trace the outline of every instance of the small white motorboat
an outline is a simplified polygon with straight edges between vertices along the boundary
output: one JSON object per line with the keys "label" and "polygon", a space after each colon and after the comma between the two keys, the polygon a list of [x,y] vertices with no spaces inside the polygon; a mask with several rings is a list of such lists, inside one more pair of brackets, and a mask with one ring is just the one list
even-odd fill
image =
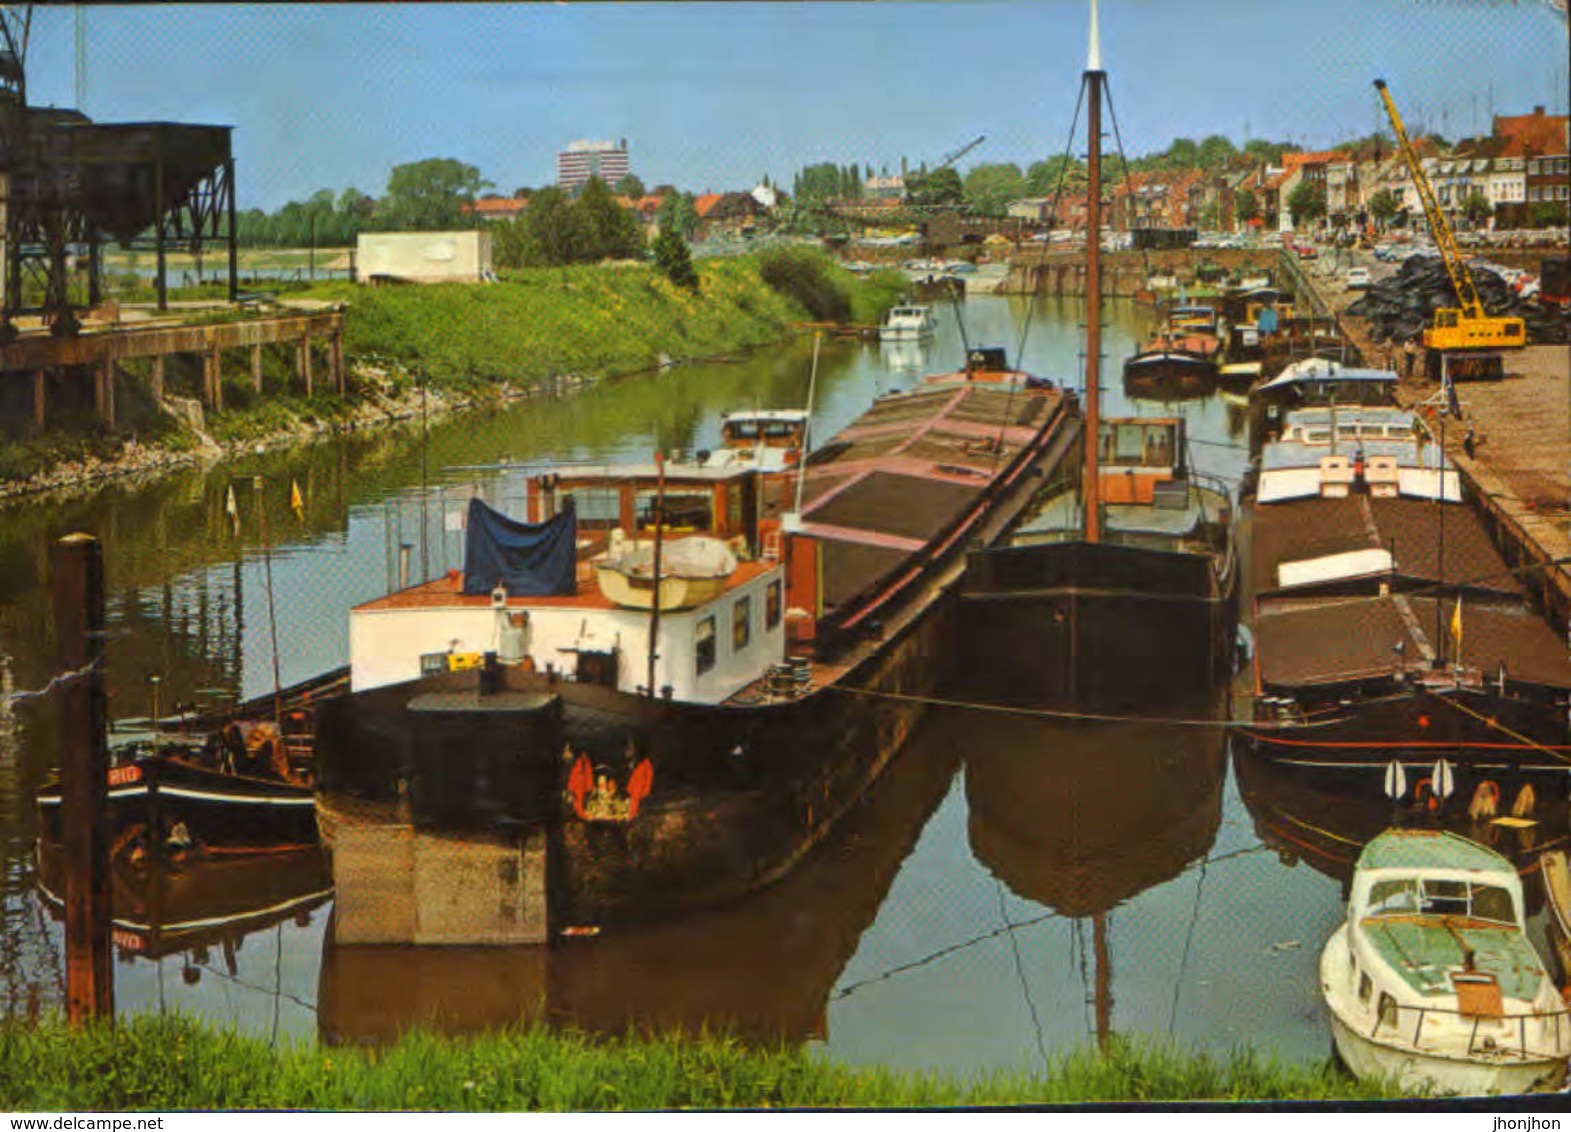
{"label": "small white motorboat", "polygon": [[1320,957],[1320,977],[1338,1055],[1355,1077],[1392,1079],[1405,1089],[1463,1095],[1517,1094],[1562,1086],[1571,1049],[1571,1015],[1526,933],[1523,887],[1515,869],[1499,854],[1454,833],[1425,830],[1388,830],[1367,843],[1356,865],[1346,921],[1330,937]]}
{"label": "small white motorboat", "polygon": [[902,305],[890,308],[880,329],[880,338],[886,340],[898,340],[919,339],[931,336],[934,332],[935,323],[930,307],[923,305]]}

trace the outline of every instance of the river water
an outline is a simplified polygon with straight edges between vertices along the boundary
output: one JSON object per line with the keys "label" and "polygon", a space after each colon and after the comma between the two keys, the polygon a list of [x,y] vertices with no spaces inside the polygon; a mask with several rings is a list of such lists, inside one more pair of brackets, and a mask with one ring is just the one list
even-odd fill
{"label": "river water", "polygon": [[[937,709],[845,827],[781,884],[733,907],[678,924],[530,950],[334,948],[320,870],[294,860],[221,874],[197,865],[156,883],[132,868],[119,875],[115,1001],[121,1014],[181,1011],[277,1040],[378,1041],[416,1024],[460,1031],[531,1017],[616,1033],[633,1024],[725,1028],[744,1036],[804,1043],[834,1061],[959,1071],[1036,1069],[1050,1056],[1110,1033],[1172,1038],[1220,1053],[1244,1044],[1293,1062],[1320,1063],[1331,1051],[1315,974],[1319,947],[1343,914],[1340,854],[1298,860],[1295,800],[1253,780],[1246,805],[1222,727],[1153,722],[1090,724],[952,708]],[[46,567],[51,540],[74,529],[94,531],[104,542],[110,622],[107,676],[112,717],[127,720],[157,709],[263,694],[278,676],[286,685],[346,661],[348,607],[396,586],[403,557],[414,577],[458,566],[459,540],[447,521],[476,490],[505,507],[522,497],[524,467],[554,460],[615,460],[714,445],[724,409],[802,405],[813,352],[807,340],[728,363],[685,366],[556,401],[515,405],[488,415],[385,432],[104,489],[86,500],[13,504],[0,513],[0,1009],[11,1016],[58,1007],[64,999],[61,930],[36,874],[32,795],[58,761],[53,704],[17,695],[43,686],[54,672]],[[1078,387],[1084,306],[1075,301],[977,297],[941,312],[939,335],[923,349],[826,340],[820,361],[813,429],[823,438],[858,414],[875,395],[961,363],[965,343],[1001,345],[1028,370]],[[1147,328],[1135,307],[1114,302],[1105,332],[1104,413],[1157,412],[1186,416],[1196,465],[1235,483],[1247,460],[1243,405],[1219,395],[1166,405],[1127,400],[1118,367]],[[1224,700],[1183,711],[1188,719],[1221,718],[1237,708]],[[202,919],[254,912],[240,929],[203,929]],[[291,482],[306,498],[304,522],[287,507]],[[239,504],[238,532],[224,508],[231,487]]]}

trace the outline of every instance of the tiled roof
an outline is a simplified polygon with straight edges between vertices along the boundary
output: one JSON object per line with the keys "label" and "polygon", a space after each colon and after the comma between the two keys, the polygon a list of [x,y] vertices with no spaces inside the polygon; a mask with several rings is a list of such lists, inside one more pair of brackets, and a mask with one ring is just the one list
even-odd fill
{"label": "tiled roof", "polygon": [[1567,125],[1571,118],[1566,115],[1547,115],[1539,107],[1532,114],[1511,116],[1495,116],[1493,123],[1495,134],[1518,137],[1525,146],[1543,153],[1565,154],[1567,144]]}
{"label": "tiled roof", "polygon": [[696,215],[702,220],[725,196],[721,193],[705,193],[697,198],[694,204]]}

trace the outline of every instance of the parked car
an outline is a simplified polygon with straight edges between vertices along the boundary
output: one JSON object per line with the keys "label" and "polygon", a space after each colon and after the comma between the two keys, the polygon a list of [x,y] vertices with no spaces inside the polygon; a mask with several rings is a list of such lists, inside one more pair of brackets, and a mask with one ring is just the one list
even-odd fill
{"label": "parked car", "polygon": [[1371,284],[1371,277],[1369,269],[1362,267],[1353,267],[1347,271],[1344,281],[1344,286],[1350,290],[1356,290],[1367,289]]}

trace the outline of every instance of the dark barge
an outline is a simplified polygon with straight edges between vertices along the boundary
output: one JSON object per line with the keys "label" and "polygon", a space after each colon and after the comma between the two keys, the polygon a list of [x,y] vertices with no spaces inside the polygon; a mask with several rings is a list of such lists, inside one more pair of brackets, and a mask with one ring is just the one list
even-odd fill
{"label": "dark barge", "polygon": [[[555,930],[651,920],[712,906],[773,882],[795,865],[894,757],[955,655],[947,640],[952,592],[967,546],[993,543],[1017,520],[1073,439],[1072,403],[1061,390],[1016,372],[971,370],[885,397],[801,464],[793,451],[778,465],[729,448],[702,466],[553,470],[531,480],[530,521],[539,525],[586,511],[591,492],[601,492],[602,529],[578,527],[567,584],[554,594],[515,592],[494,578],[447,577],[360,607],[352,614],[352,669],[369,685],[324,710],[317,737],[319,807],[341,891],[350,871],[419,904],[419,879],[378,860],[426,837],[447,845],[532,846],[514,861],[544,869],[544,881],[518,897],[531,907],[494,931],[519,941]],[[684,580],[685,596],[667,597],[663,572],[658,620],[646,571],[657,511],[681,500],[693,537],[735,548],[728,573]],[[341,941],[397,942],[378,928],[338,917]],[[498,640],[504,645],[481,672],[442,672]],[[395,678],[417,661],[433,675],[407,682]],[[419,943],[418,908],[406,919]],[[346,832],[356,861],[344,868]]]}

